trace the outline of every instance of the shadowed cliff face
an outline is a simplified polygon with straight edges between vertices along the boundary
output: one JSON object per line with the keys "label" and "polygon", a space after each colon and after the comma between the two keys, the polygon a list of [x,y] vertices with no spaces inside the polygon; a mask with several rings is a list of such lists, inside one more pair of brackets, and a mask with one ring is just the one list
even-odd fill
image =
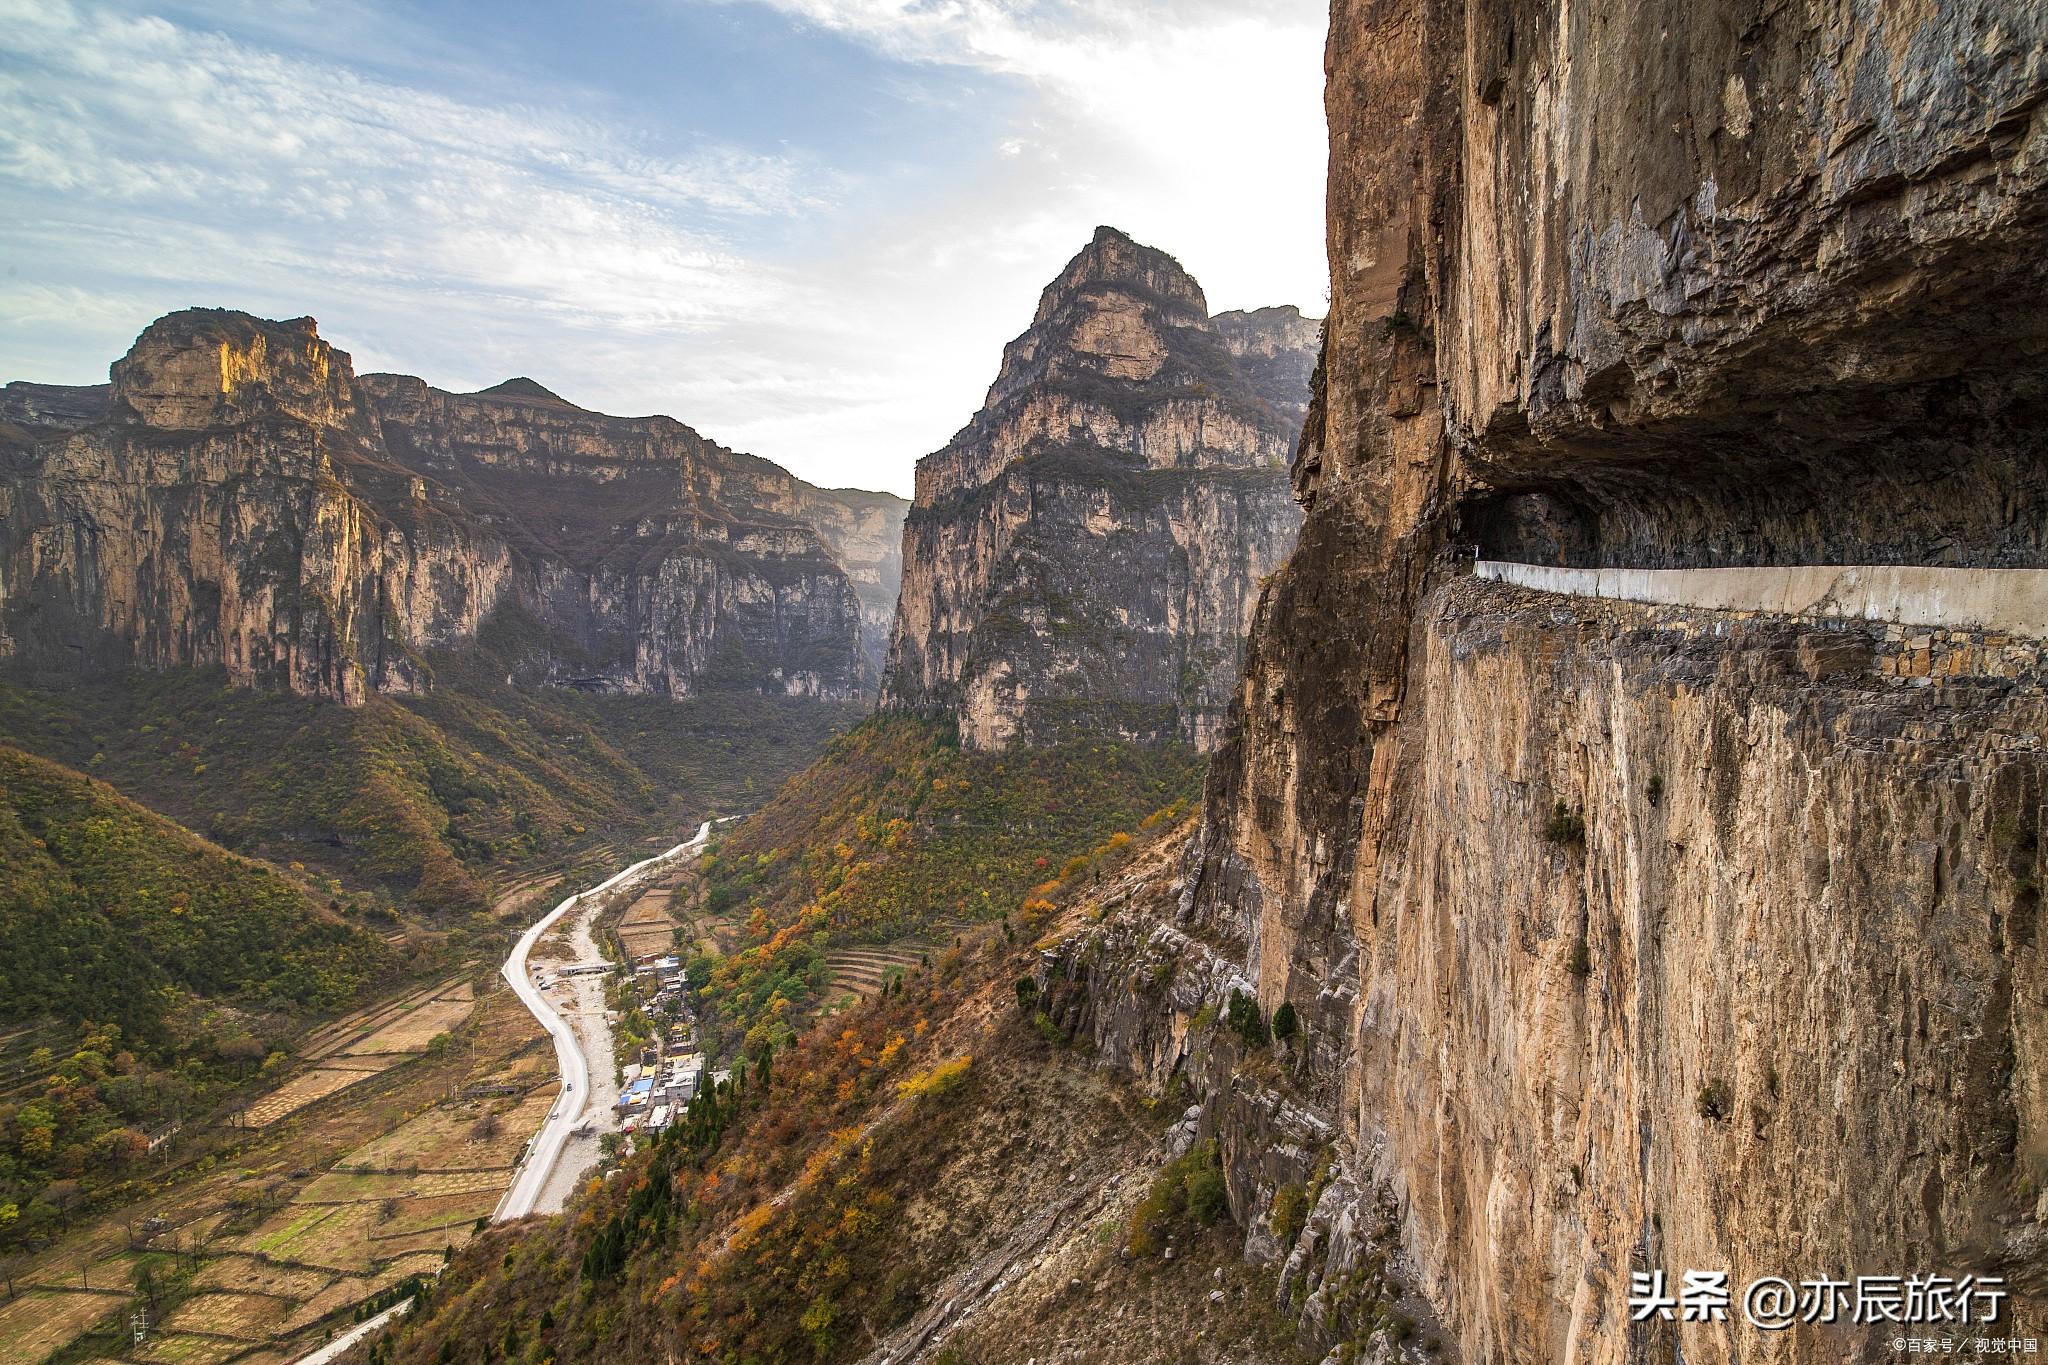
{"label": "shadowed cliff face", "polygon": [[5,409],[0,653],[37,670],[223,664],[238,681],[348,699],[430,684],[427,651],[466,645],[497,612],[513,611],[541,627],[514,673],[522,681],[684,696],[709,685],[838,698],[859,696],[877,650],[879,608],[863,601],[887,591],[900,499],[814,489],[765,461],[727,451],[668,418],[618,419],[581,410],[525,379],[474,395],[446,394],[408,376],[354,376],[346,356],[321,342],[310,319],[271,324],[236,313],[196,310],[160,319],[115,366],[109,391],[9,385]]}
{"label": "shadowed cliff face", "polygon": [[[2048,1153],[2042,1029],[2048,986],[2037,929],[2047,768],[2039,642],[1986,634],[1583,601],[1466,580],[1453,547],[1532,562],[1619,565],[1898,563],[1988,568],[2048,563],[2048,442],[2039,419],[2048,310],[2048,18],[2018,5],[1540,5],[1345,2],[1334,7],[1329,46],[1331,319],[1293,481],[1310,508],[1295,552],[1259,605],[1238,699],[1242,728],[1220,753],[1172,925],[1137,924],[1053,965],[1105,1055],[1161,1082],[1176,1069],[1200,1081],[1200,1128],[1221,1140],[1252,1255],[1283,1257],[1311,1339],[1400,1349],[1375,1327],[1401,1285],[1457,1355],[1475,1361],[1835,1361],[1888,1355],[1889,1327],[1628,1324],[1631,1271],[1726,1270],[1737,1289],[1758,1275],[2005,1274],[2019,1336],[2044,1331]],[[1303,1020],[1284,1083],[1221,1063],[1193,1017],[1235,980]],[[1297,1242],[1274,1245],[1264,1216],[1287,1183],[1323,1191]],[[1318,1185],[1307,1173],[1326,1143],[1342,1174]],[[1173,971],[1166,1009],[1131,992]]]}
{"label": "shadowed cliff face", "polygon": [[968,744],[993,748],[1081,733],[1216,744],[1259,584],[1285,559],[1299,521],[1282,466],[1304,410],[1316,325],[1288,307],[1210,318],[1199,286],[1170,258],[1105,227],[1044,292],[1031,328],[1010,344],[983,408],[946,448],[920,461],[883,704],[956,719]]}

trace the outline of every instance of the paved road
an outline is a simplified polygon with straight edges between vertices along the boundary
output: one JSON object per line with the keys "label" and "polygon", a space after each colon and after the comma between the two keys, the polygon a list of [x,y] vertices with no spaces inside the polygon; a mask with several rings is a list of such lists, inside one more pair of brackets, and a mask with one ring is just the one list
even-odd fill
{"label": "paved road", "polygon": [[603,1135],[619,1130],[616,1102],[618,1091],[613,1029],[608,1014],[609,975],[559,976],[559,967],[604,960],[592,930],[602,902],[587,897],[569,916],[567,942],[555,936],[536,948],[536,957],[546,962],[541,970],[553,972],[558,983],[549,995],[573,1029],[589,1069],[587,1081],[589,1093],[582,1110],[587,1119],[572,1129],[531,1211],[546,1215],[560,1211],[601,1157]]}
{"label": "paved road", "polygon": [[2048,637],[2048,570],[1903,566],[1772,566],[1686,569],[1572,568],[1480,559],[1475,565],[1475,575],[1546,592],[1655,604],[1868,620],[1901,625],[1983,630]]}
{"label": "paved road", "polygon": [[324,1365],[338,1358],[354,1345],[383,1328],[386,1324],[407,1312],[415,1301],[409,1298],[353,1327],[320,1348],[298,1359],[293,1365]]}
{"label": "paved road", "polygon": [[[571,1025],[532,983],[527,960],[535,944],[564,914],[586,901],[595,903],[607,893],[653,868],[696,853],[709,839],[713,823],[706,820],[693,838],[653,857],[634,864],[591,889],[568,896],[521,936],[504,964],[502,975],[553,1040],[563,1088],[494,1215],[494,1221],[509,1221],[534,1212],[573,1131],[581,1123],[590,1102],[590,1062]],[[598,1065],[609,1068],[613,1061],[608,1055],[597,1059]]]}

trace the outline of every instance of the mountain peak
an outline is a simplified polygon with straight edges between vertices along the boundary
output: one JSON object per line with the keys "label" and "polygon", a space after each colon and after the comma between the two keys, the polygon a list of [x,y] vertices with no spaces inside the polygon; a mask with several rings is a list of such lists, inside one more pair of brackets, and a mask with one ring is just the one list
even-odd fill
{"label": "mountain peak", "polygon": [[1043,291],[1035,322],[1042,322],[1092,286],[1120,287],[1147,294],[1206,319],[1208,312],[1206,299],[1198,283],[1175,258],[1165,252],[1140,243],[1117,228],[1105,225],[1097,228],[1091,241],[1076,254],[1051,284]]}
{"label": "mountain peak", "polygon": [[529,377],[517,376],[490,387],[476,391],[473,396],[550,402],[570,406],[565,399]]}
{"label": "mountain peak", "polygon": [[125,356],[110,367],[112,406],[147,425],[188,430],[244,419],[260,411],[279,411],[323,426],[347,423],[355,405],[350,357],[321,340],[313,317],[271,321],[231,309],[189,308],[161,316],[146,327]]}

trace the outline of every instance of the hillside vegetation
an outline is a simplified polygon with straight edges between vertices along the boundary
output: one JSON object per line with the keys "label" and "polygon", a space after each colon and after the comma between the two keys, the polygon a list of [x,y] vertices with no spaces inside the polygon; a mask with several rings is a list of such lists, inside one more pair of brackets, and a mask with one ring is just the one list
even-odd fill
{"label": "hillside vegetation", "polygon": [[[906,1340],[948,1333],[933,1360],[1100,1359],[1082,1347],[1115,1341],[1117,1360],[1306,1365],[1275,1305],[1272,1271],[1246,1268],[1212,1151],[1198,1146],[1169,1164],[1161,1143],[1180,1110],[1127,1089],[1031,1003],[1037,951],[993,933],[942,957],[752,1066],[606,1179],[593,1179],[563,1217],[489,1230],[464,1251],[393,1333],[356,1353],[368,1365],[501,1361],[561,1362],[685,1358],[721,1364],[858,1360],[886,1344],[907,1360]],[[1176,856],[1185,826],[1171,838],[1122,844],[1056,897],[1045,929],[1068,934],[1089,923],[1109,896],[1128,896],[1139,853],[1153,883]],[[984,1290],[1005,1283],[1048,1295],[1011,1314]]]}
{"label": "hillside vegetation", "polygon": [[856,706],[718,692],[690,701],[514,689],[474,676],[418,697],[374,697],[360,707],[229,686],[221,673],[173,671],[54,686],[0,679],[0,730],[23,747],[92,774],[232,850],[306,867],[325,877],[334,904],[390,928],[402,913],[457,917],[489,908],[489,885],[530,868],[561,864],[602,843],[631,841],[683,827],[709,812],[755,805],[859,713]]}
{"label": "hillside vegetation", "polygon": [[8,746],[0,748],[0,1025],[12,1030],[0,1048],[0,1246],[36,1240],[69,1211],[115,1181],[146,1151],[149,1129],[205,1111],[283,1061],[280,1046],[310,1022],[399,977],[398,954],[380,938],[345,922],[275,871],[226,852],[82,775]]}
{"label": "hillside vegetation", "polygon": [[725,958],[695,958],[689,967],[726,1051],[785,1043],[830,982],[827,954],[835,945],[916,939],[945,949],[966,925],[1000,921],[1011,935],[1028,930],[1051,908],[1044,896],[1065,881],[1086,876],[1098,857],[1186,809],[1199,795],[1202,763],[1190,748],[1093,740],[1006,754],[962,749],[950,727],[902,716],[879,716],[834,741],[822,757],[703,862],[702,911],[738,921],[746,928],[742,947]]}

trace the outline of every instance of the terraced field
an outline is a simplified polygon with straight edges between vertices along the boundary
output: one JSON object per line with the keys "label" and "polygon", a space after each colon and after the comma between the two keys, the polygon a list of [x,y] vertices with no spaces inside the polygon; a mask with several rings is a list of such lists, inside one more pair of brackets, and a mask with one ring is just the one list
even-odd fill
{"label": "terraced field", "polygon": [[252,1104],[242,1113],[243,1126],[258,1128],[265,1127],[309,1105],[369,1078],[404,1058],[393,1055],[379,1060],[378,1065],[322,1066],[300,1074]]}
{"label": "terraced field", "polygon": [[549,893],[565,879],[562,872],[553,872],[512,885],[499,895],[493,906],[493,914],[500,919],[530,920],[538,917],[549,903]]}
{"label": "terraced field", "polygon": [[317,1064],[249,1105],[239,1118],[243,1127],[267,1127],[307,1106],[338,1093],[426,1050],[434,1038],[460,1027],[475,1007],[475,989],[467,977],[457,977],[339,1020],[309,1036],[300,1047],[299,1057]]}
{"label": "terraced field", "polygon": [[194,1288],[261,1296],[274,1300],[301,1302],[310,1299],[336,1281],[331,1273],[312,1268],[275,1264],[251,1255],[224,1254],[210,1260],[194,1280]]}
{"label": "terraced field", "polygon": [[692,951],[713,956],[722,956],[733,950],[743,936],[743,927],[737,920],[723,916],[715,916],[700,910],[690,913],[686,926],[690,939]]}
{"label": "terraced field", "polygon": [[101,1318],[122,1309],[128,1302],[127,1294],[103,1294],[78,1291],[27,1290],[0,1308],[0,1365],[36,1365],[79,1335]]}
{"label": "terraced field", "polygon": [[144,1345],[126,1358],[149,1365],[221,1365],[248,1352],[250,1344],[233,1338],[194,1335],[187,1333],[163,1333],[150,1336]]}
{"label": "terraced field", "polygon": [[677,922],[669,908],[677,878],[671,877],[661,884],[647,888],[622,914],[614,931],[630,960],[665,954],[674,950]]}
{"label": "terraced field", "polygon": [[[16,1276],[20,1297],[0,1305],[0,1365],[38,1365],[61,1352],[67,1360],[279,1365],[296,1359],[372,1294],[413,1274],[435,1272],[497,1204],[521,1149],[554,1099],[552,1059],[539,1028],[509,990],[476,998],[468,978],[451,978],[347,1019],[307,1046],[309,1070],[283,1085],[236,1136],[231,1159],[133,1208],[82,1226]],[[165,1288],[157,1324],[139,1348],[129,1330],[137,1265],[146,1254]],[[450,1044],[421,1054],[359,1050],[416,1045],[445,1031]],[[366,1093],[343,1103],[314,1103],[350,1086]]]}
{"label": "terraced field", "polygon": [[409,1121],[406,1125],[352,1152],[334,1167],[337,1172],[399,1172],[425,1175],[438,1172],[510,1169],[552,1105],[557,1089],[551,1084],[539,1085],[524,1096],[437,1107]]}
{"label": "terraced field", "polygon": [[190,1333],[207,1336],[224,1336],[252,1342],[267,1341],[281,1309],[296,1307],[288,1301],[267,1295],[242,1292],[213,1292],[195,1295],[177,1307],[164,1322],[162,1330],[172,1333]]}
{"label": "terraced field", "polygon": [[928,933],[896,940],[887,944],[850,946],[831,950],[826,959],[832,970],[831,988],[834,993],[849,993],[863,997],[878,993],[891,976],[911,973],[951,945],[957,936],[986,928],[962,920],[936,924]]}
{"label": "terraced field", "polygon": [[298,1050],[301,1057],[316,1062],[344,1055],[363,1056],[422,1050],[435,1034],[460,1023],[474,1003],[474,989],[466,976],[449,978],[408,995],[353,1014],[308,1035]]}

